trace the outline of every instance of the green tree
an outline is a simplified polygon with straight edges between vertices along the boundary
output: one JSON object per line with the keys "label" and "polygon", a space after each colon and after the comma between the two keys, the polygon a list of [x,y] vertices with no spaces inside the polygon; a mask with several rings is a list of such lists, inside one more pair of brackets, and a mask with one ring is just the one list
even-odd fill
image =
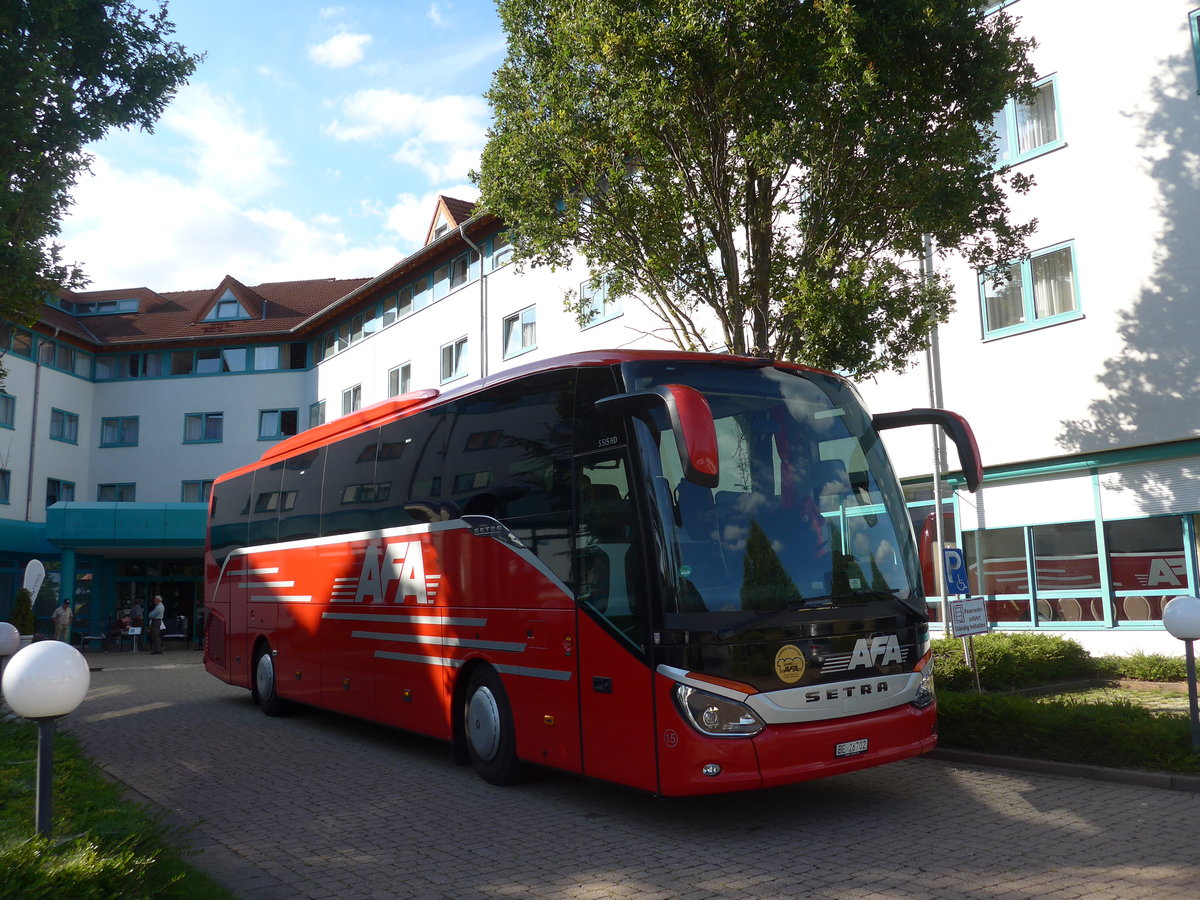
{"label": "green tree", "polygon": [[[638,294],[657,315],[666,334],[686,350],[724,347],[864,374],[900,368],[953,306],[944,276],[922,277],[919,263],[926,234],[941,257],[955,249],[980,268],[1023,255],[1032,224],[1010,223],[1005,189],[1028,190],[1029,180],[995,169],[993,117],[1011,95],[1030,97],[1029,46],[1003,11],[985,17],[975,0],[498,0],[509,49],[487,95],[495,118],[476,179],[484,208],[508,221],[518,262],[564,266],[577,250],[613,294]],[[585,298],[569,294],[567,302],[583,320],[590,314]]]}
{"label": "green tree", "polygon": [[63,262],[60,246],[52,243],[71,200],[70,191],[91,160],[83,148],[114,127],[138,126],[148,131],[201,58],[168,39],[174,30],[163,1],[154,12],[145,12],[126,0],[0,0],[0,87],[6,100],[0,109],[0,171],[6,186],[0,194],[0,319],[29,322],[40,299],[57,289],[79,287],[86,282],[78,266]]}
{"label": "green tree", "polygon": [[20,634],[33,634],[35,619],[33,608],[33,597],[27,589],[21,588],[16,595],[10,620],[11,624],[16,628]]}

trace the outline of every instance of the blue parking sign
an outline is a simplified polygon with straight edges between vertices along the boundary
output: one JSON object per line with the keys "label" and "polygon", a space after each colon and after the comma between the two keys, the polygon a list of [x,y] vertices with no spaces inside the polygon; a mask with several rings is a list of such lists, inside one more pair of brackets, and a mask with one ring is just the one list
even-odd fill
{"label": "blue parking sign", "polygon": [[943,548],[943,569],[946,585],[947,594],[968,594],[970,590],[964,556],[962,550],[958,548]]}

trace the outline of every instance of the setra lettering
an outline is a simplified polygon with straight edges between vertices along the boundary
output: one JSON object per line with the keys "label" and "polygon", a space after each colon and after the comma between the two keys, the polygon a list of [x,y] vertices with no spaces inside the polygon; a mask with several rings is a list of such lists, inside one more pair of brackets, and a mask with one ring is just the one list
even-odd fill
{"label": "setra lettering", "polygon": [[889,689],[888,683],[884,681],[874,683],[868,682],[856,684],[841,685],[820,690],[807,691],[804,695],[805,703],[814,703],[836,701],[857,696],[886,693]]}

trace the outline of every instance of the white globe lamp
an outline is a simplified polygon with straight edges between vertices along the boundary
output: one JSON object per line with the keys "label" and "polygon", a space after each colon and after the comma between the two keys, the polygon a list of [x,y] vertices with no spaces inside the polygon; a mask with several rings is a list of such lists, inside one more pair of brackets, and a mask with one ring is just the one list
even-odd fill
{"label": "white globe lamp", "polygon": [[1197,695],[1197,681],[1193,641],[1200,638],[1200,598],[1193,596],[1181,596],[1173,599],[1167,603],[1163,610],[1162,619],[1164,627],[1173,637],[1184,641],[1189,691],[1189,705],[1193,748],[1200,748],[1200,706]]}
{"label": "white globe lamp", "polygon": [[26,646],[13,656],[3,673],[2,686],[4,696],[12,710],[20,716],[37,721],[39,727],[36,802],[36,827],[39,834],[49,837],[51,825],[54,720],[75,710],[85,697],[90,683],[90,668],[80,652],[70,645],[57,641],[43,641]]}

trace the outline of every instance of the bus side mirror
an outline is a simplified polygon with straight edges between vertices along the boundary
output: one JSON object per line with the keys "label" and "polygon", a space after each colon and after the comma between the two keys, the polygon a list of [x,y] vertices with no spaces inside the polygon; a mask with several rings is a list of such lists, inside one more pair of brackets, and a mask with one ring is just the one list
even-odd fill
{"label": "bus side mirror", "polygon": [[643,391],[612,396],[596,401],[595,408],[604,414],[640,416],[659,406],[666,409],[679,454],[685,479],[704,487],[715,488],[719,480],[718,450],[714,419],[707,401],[700,392],[686,385],[668,384],[653,387]]}
{"label": "bus side mirror", "polygon": [[914,425],[929,424],[939,426],[955,444],[966,484],[969,490],[973,492],[977,490],[982,480],[982,468],[980,456],[972,429],[963,417],[947,410],[932,408],[915,408],[907,411],[877,414],[872,417],[872,424],[876,431]]}

